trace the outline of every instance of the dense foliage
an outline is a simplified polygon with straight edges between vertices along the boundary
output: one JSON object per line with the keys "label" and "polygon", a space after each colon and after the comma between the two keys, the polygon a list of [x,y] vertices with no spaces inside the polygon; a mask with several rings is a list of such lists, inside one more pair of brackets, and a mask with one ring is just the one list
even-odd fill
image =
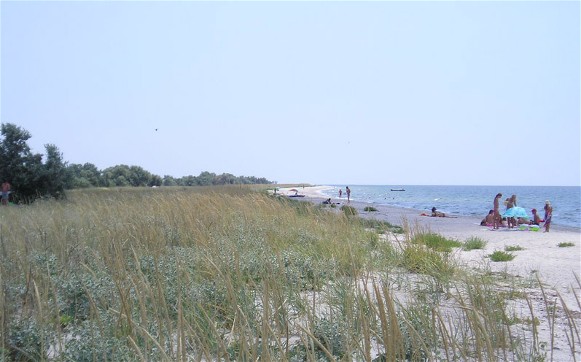
{"label": "dense foliage", "polygon": [[55,145],[49,144],[45,145],[46,153],[46,159],[43,163],[43,155],[32,153],[26,141],[31,137],[29,132],[13,124],[2,124],[0,131],[2,138],[0,142],[0,176],[2,182],[7,181],[12,185],[13,192],[11,199],[18,202],[29,202],[39,197],[50,196],[58,198],[62,197],[67,177],[66,166],[58,149]]}
{"label": "dense foliage", "polygon": [[238,176],[225,173],[219,175],[205,171],[198,176],[185,176],[178,179],[168,175],[162,177],[153,174],[138,166],[118,165],[100,170],[92,163],[78,164],[67,164],[57,146],[50,144],[45,145],[46,157],[40,154],[33,153],[27,143],[31,136],[29,132],[13,124],[7,123],[1,125],[0,154],[0,183],[7,181],[12,185],[12,193],[9,200],[18,203],[28,203],[38,198],[45,197],[63,198],[65,189],[71,189],[93,187],[106,187],[181,186],[197,186],[243,184],[268,184],[273,183],[265,178]]}
{"label": "dense foliage", "polygon": [[71,164],[67,168],[70,175],[68,188],[105,187],[122,187],[131,186],[136,187],[151,186],[199,186],[222,185],[245,184],[269,184],[273,182],[263,178],[240,176],[236,176],[226,173],[219,175],[207,171],[201,172],[199,176],[193,176],[191,175],[178,178],[166,175],[163,178],[157,175],[151,173],[138,166],[119,165],[108,168],[102,171],[98,170],[96,166],[90,163],[81,164]]}

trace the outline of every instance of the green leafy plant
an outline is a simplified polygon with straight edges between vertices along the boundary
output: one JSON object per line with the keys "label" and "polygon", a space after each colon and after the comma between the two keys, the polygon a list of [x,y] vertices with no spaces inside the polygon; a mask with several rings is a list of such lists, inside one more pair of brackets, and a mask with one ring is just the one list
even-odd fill
{"label": "green leafy plant", "polygon": [[558,247],[571,247],[575,246],[575,244],[571,242],[563,242],[558,244]]}
{"label": "green leafy plant", "polygon": [[463,250],[467,251],[479,249],[483,249],[487,246],[487,242],[477,237],[472,237],[467,239],[464,243],[462,247]]}
{"label": "green leafy plant", "polygon": [[512,254],[508,252],[497,250],[496,250],[491,254],[489,255],[490,259],[495,262],[504,262],[513,260],[515,256]]}
{"label": "green leafy plant", "polygon": [[365,208],[364,206],[364,211],[369,212],[375,212],[378,210],[374,207],[370,206],[366,206]]}

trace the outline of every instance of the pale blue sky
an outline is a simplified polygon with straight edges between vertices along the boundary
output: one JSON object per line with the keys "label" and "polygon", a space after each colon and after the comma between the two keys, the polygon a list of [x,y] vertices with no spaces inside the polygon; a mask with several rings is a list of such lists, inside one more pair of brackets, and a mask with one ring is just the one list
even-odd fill
{"label": "pale blue sky", "polygon": [[135,2],[1,2],[1,122],[17,124],[33,134],[29,142],[35,152],[44,153],[44,144],[55,143],[68,163],[92,163],[102,169],[119,164],[136,165],[161,176],[198,175],[201,171],[263,177],[280,183],[355,184],[580,185],[580,2]]}

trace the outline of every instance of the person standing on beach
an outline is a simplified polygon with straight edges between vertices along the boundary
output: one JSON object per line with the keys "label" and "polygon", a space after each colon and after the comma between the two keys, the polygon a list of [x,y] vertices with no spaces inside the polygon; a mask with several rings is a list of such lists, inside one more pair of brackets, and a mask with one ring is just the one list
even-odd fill
{"label": "person standing on beach", "polygon": [[2,205],[8,205],[9,198],[9,194],[11,189],[11,186],[9,182],[5,180],[2,184],[2,192],[1,201]]}
{"label": "person standing on beach", "polygon": [[342,189],[339,189],[339,198],[343,197],[342,196],[342,192],[343,193]]}
{"label": "person standing on beach", "polygon": [[350,197],[351,191],[349,187],[347,185],[346,187],[346,191],[348,202],[350,202]]}
{"label": "person standing on beach", "polygon": [[544,207],[545,213],[544,218],[544,222],[545,232],[549,232],[552,216],[552,212],[553,210],[550,201],[547,200]]}
{"label": "person standing on beach", "polygon": [[[508,211],[516,206],[516,195],[512,195],[509,199],[508,197],[505,202],[506,206],[506,211]],[[509,216],[508,218],[507,216],[508,228],[512,228],[517,226],[517,221],[514,216]]]}
{"label": "person standing on beach", "polygon": [[503,194],[499,193],[498,193],[495,198],[493,202],[493,208],[494,216],[493,229],[498,229],[501,222],[501,217],[499,211],[499,201]]}

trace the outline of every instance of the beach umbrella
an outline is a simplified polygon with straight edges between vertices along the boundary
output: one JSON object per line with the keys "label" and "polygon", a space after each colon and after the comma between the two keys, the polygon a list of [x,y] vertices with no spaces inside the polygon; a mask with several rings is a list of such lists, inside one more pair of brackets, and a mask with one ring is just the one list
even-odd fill
{"label": "beach umbrella", "polygon": [[505,211],[502,215],[504,217],[528,218],[528,216],[525,209],[521,207],[514,207]]}

